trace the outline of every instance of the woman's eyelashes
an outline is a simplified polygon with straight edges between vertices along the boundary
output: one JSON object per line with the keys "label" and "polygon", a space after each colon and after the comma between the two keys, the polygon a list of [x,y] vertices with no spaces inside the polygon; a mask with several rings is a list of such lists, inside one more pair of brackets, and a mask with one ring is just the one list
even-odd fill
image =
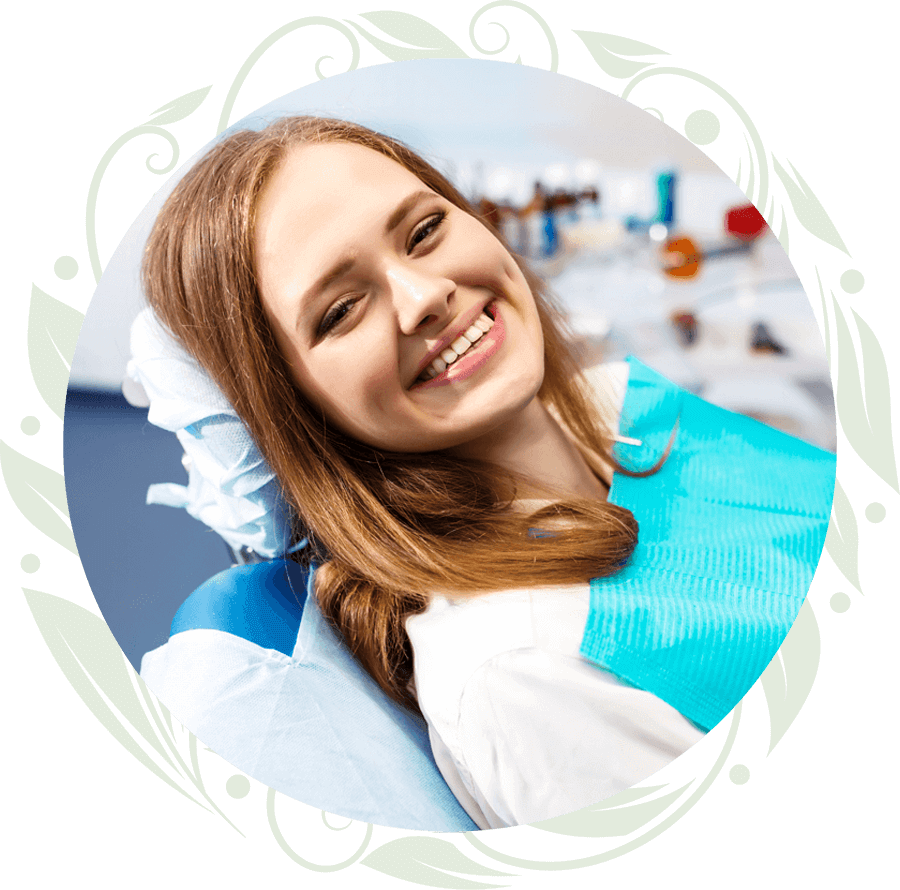
{"label": "woman's eyelashes", "polygon": [[415,248],[435,234],[447,217],[447,212],[443,210],[439,212],[431,215],[415,228],[409,241],[408,253],[411,253]]}
{"label": "woman's eyelashes", "polygon": [[328,311],[320,323],[317,333],[317,338],[321,338],[325,336],[343,321],[346,316],[350,313],[354,304],[361,298],[357,296],[343,298]]}

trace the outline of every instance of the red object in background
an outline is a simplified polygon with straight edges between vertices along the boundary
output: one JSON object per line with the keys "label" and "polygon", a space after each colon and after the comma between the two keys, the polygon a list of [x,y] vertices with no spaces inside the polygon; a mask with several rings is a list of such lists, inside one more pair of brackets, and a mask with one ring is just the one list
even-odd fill
{"label": "red object in background", "polygon": [[745,241],[755,240],[768,227],[766,222],[755,206],[750,204],[734,208],[728,211],[725,218],[725,226],[727,234]]}

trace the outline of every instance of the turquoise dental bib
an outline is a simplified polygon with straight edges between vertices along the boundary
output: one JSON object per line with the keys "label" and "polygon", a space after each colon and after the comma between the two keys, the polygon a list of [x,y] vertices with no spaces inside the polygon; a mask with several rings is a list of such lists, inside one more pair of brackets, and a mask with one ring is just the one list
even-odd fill
{"label": "turquoise dental bib", "polygon": [[652,466],[663,453],[677,421],[678,427],[672,451],[659,473],[642,479],[615,473],[609,500],[632,511],[639,523],[639,542],[625,570],[612,578],[592,580],[590,608],[580,654],[629,683],[656,695],[706,731],[721,721],[743,697],[775,655],[803,603],[824,545],[835,484],[835,456],[754,420],[714,406],[670,382],[635,359],[629,358],[629,380],[619,431],[642,445],[617,445],[616,456],[625,467],[640,469]]}

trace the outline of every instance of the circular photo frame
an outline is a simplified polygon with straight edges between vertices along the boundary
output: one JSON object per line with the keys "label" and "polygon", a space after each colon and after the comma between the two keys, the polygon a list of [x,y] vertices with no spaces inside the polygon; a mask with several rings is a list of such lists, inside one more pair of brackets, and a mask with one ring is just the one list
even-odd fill
{"label": "circular photo frame", "polygon": [[[315,872],[367,867],[405,881],[444,886],[505,886],[516,883],[513,874],[574,871],[611,861],[654,840],[698,802],[717,780],[743,786],[754,771],[733,753],[741,738],[765,739],[758,759],[767,756],[785,737],[813,688],[822,652],[821,608],[841,616],[860,593],[860,537],[866,525],[878,526],[887,516],[886,497],[859,509],[841,485],[840,471],[826,552],[839,592],[819,597],[822,607],[805,604],[791,634],[747,702],[678,763],[678,779],[633,790],[554,826],[545,826],[549,852],[540,857],[533,829],[525,842],[513,831],[495,835],[407,835],[321,820],[319,832],[342,828],[340,843],[333,843],[334,861],[314,861],[303,843],[313,821],[309,811],[220,762],[176,722],[128,668],[102,622],[76,603],[26,587],[26,601],[49,651],[93,714],[129,751],[164,782],[200,800],[235,828],[234,801],[265,798],[266,829],[289,860]],[[849,253],[837,229],[797,169],[766,151],[747,114],[726,92],[699,74],[671,65],[664,52],[630,38],[576,31],[586,51],[624,98],[666,120],[666,114],[640,93],[671,77],[698,86],[711,98],[703,106],[682,114],[684,134],[698,146],[726,140],[731,113],[738,129],[735,178],[761,211],[796,265],[820,251]],[[849,260],[833,281],[816,266],[820,292],[809,295],[825,336],[825,345],[834,374],[837,411],[848,453],[891,488],[896,489],[896,467],[891,436],[888,361],[879,339],[863,317],[842,307],[833,294],[857,295],[865,286],[865,277]],[[218,123],[228,122],[246,81],[280,41],[305,28],[328,28],[346,40],[353,68],[364,51],[400,62],[404,52],[453,57],[455,44],[433,24],[407,13],[360,13],[352,24],[315,18],[292,22],[271,33],[248,58],[226,93]],[[62,255],[52,267],[57,280],[66,282],[102,267],[95,237],[105,172],[129,142],[147,137],[168,142],[172,156],[147,159],[152,172],[170,172],[177,164],[176,125],[202,113],[213,95],[204,87],[163,105],[147,123],[123,135],[102,158],[89,191],[87,263]],[[65,405],[65,374],[60,369],[74,354],[81,314],[36,285],[31,296],[27,326],[28,362],[37,392],[54,414]],[[3,475],[13,506],[39,534],[74,553],[74,540],[60,514],[68,509],[58,474],[44,454],[3,443]],[[551,71],[559,68],[559,52],[551,29],[534,10],[523,9],[547,39]],[[21,571],[35,576],[42,565],[37,544],[21,559]],[[26,443],[42,429],[41,418],[29,413],[19,426]],[[472,34],[477,36],[491,10],[486,6],[473,17]],[[472,37],[474,52],[491,53]]]}

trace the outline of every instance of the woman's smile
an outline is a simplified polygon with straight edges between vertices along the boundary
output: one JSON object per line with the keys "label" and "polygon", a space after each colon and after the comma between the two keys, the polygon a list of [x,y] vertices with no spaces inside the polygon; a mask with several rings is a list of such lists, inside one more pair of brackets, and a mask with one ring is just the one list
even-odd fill
{"label": "woman's smile", "polygon": [[450,342],[448,346],[434,350],[437,354],[417,379],[414,385],[423,389],[432,388],[468,378],[485,364],[501,347],[505,339],[505,331],[502,316],[496,306],[491,306],[482,311],[471,325]]}
{"label": "woman's smile", "polygon": [[432,451],[470,445],[517,421],[533,400],[543,380],[543,338],[531,290],[511,254],[480,220],[426,187],[413,173],[384,155],[354,143],[308,144],[291,150],[265,186],[258,201],[254,238],[255,264],[264,309],[300,390],[323,411],[327,421],[358,440],[387,451]]}

